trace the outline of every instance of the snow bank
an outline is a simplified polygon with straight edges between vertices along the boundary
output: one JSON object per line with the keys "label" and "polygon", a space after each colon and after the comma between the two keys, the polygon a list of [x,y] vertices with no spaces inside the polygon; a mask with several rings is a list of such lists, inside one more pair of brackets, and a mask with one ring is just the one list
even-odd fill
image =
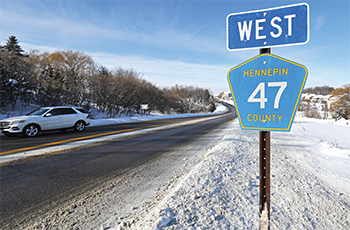
{"label": "snow bank", "polygon": [[152,120],[167,119],[175,118],[188,117],[200,116],[204,116],[212,114],[216,114],[223,113],[227,111],[227,108],[221,104],[216,104],[216,110],[212,113],[206,113],[196,114],[192,113],[184,114],[177,114],[167,115],[156,113],[152,113],[149,115],[142,115],[144,116],[137,115],[131,116],[133,117],[125,116],[115,118],[95,119],[91,119],[91,123],[90,126],[100,126],[107,125],[124,123],[137,122]]}
{"label": "snow bank", "polygon": [[[348,141],[350,137],[350,126],[342,126],[336,125],[331,121],[301,118],[296,118],[291,133],[281,133],[273,132],[271,136],[271,229],[350,229],[350,223],[350,161],[350,149]],[[259,187],[258,183],[259,163],[258,131],[241,131],[237,120],[224,129],[225,135],[222,141],[207,153],[207,157],[191,171],[187,177],[145,217],[130,229],[259,229]],[[337,145],[333,144],[337,139]]]}
{"label": "snow bank", "polygon": [[295,121],[291,132],[297,136],[302,138],[310,143],[313,143],[315,154],[311,155],[303,155],[302,157],[307,158],[310,165],[318,171],[318,175],[327,183],[331,186],[341,191],[345,191],[345,189],[349,195],[350,193],[350,128],[349,121],[343,120],[338,121],[330,120],[323,120],[299,117]]}

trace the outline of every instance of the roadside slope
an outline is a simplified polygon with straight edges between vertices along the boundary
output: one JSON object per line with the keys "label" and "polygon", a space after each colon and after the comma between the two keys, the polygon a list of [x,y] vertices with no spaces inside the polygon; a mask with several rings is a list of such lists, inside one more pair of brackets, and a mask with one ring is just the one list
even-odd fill
{"label": "roadside slope", "polygon": [[[259,172],[258,131],[241,131],[237,120],[226,127],[224,137],[221,142],[208,152],[205,159],[192,170],[188,175],[155,209],[151,211],[143,221],[137,222],[133,229],[258,229],[259,182],[258,178]],[[345,164],[350,163],[350,149],[337,149],[320,141],[317,137],[310,135],[312,124],[308,133],[300,133],[300,125],[303,121],[297,122],[292,133],[273,133],[271,139],[271,229],[350,229],[350,195],[349,186],[350,182],[349,169],[344,169],[339,173],[327,170],[322,163],[324,152],[331,151],[337,155],[329,155],[329,162],[336,162],[339,156],[338,152],[342,150]],[[309,120],[310,124],[314,121],[313,127],[323,125],[315,120]],[[331,183],[335,178],[342,186]],[[339,135],[350,135],[348,131]],[[350,131],[350,127],[345,128]]]}

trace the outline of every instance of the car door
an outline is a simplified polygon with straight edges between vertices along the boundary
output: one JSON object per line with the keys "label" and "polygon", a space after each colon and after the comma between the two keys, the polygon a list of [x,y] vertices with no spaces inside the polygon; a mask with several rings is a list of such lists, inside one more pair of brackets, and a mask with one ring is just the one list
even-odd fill
{"label": "car door", "polygon": [[74,109],[70,108],[61,108],[62,121],[64,125],[65,128],[68,128],[73,127],[78,119],[78,114]]}
{"label": "car door", "polygon": [[43,119],[43,121],[42,130],[47,130],[60,129],[62,125],[62,120],[61,109],[59,108],[53,108],[55,109],[51,109],[48,113],[46,113]]}

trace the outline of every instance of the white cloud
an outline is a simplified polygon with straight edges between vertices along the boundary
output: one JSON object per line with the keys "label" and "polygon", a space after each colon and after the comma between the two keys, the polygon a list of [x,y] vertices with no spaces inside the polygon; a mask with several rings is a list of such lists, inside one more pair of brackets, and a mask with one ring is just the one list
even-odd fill
{"label": "white cloud", "polygon": [[[92,17],[82,18],[70,15],[67,9],[60,8],[55,11],[35,11],[28,7],[18,5],[10,9],[0,8],[0,20],[7,23],[1,23],[0,43],[4,44],[8,36],[14,35],[18,38],[23,49],[27,51],[33,49],[51,52],[67,49],[79,49],[92,56],[95,62],[110,68],[118,67],[133,68],[144,75],[145,79],[160,86],[172,86],[176,84],[193,85],[210,88],[216,93],[222,91],[229,91],[226,76],[229,69],[257,55],[259,50],[240,51],[230,52],[226,50],[224,32],[218,36],[218,29],[211,33],[203,33],[207,25],[203,24],[202,33],[171,26],[163,27],[164,26],[145,27],[140,25],[132,26],[128,24],[116,23],[103,24],[101,20]],[[318,84],[329,79],[347,80],[348,69],[334,67],[331,62],[324,72],[325,67],[318,60],[328,55],[326,46],[312,48],[308,45],[300,47],[289,47],[273,49],[273,53],[286,58],[305,65],[310,69],[310,84]],[[321,29],[326,23],[325,15],[319,15],[313,24],[316,30]],[[220,28],[224,31],[224,19],[222,24],[218,23],[215,28]],[[92,52],[94,50],[104,50],[100,53]],[[94,46],[99,49],[89,49]],[[215,65],[209,63],[220,63]]]}
{"label": "white cloud", "polygon": [[321,16],[318,16],[316,20],[315,29],[318,30],[325,24],[325,16],[323,15],[319,15]]}
{"label": "white cloud", "polygon": [[[132,68],[136,71],[141,73],[147,81],[149,81],[160,87],[173,86],[176,84],[183,85],[190,85],[208,88],[212,90],[214,93],[218,93],[222,91],[228,92],[229,90],[226,75],[229,70],[235,65],[241,63],[236,63],[232,65],[210,65],[193,63],[179,59],[177,60],[173,60],[161,59],[149,56],[135,55],[118,55],[110,53],[106,53],[84,52],[88,55],[91,56],[96,63],[104,66],[110,69],[121,67],[125,69]],[[20,43],[23,49],[27,51],[32,50],[38,50],[42,52],[55,52],[62,49],[25,43]]]}
{"label": "white cloud", "polygon": [[98,34],[98,35],[102,34],[116,38],[123,38],[127,35],[116,30],[109,30],[97,25],[81,21],[74,21],[71,19],[62,17],[58,15],[52,14],[38,15],[32,14],[25,12],[18,12],[10,10],[6,10],[0,9],[1,20],[6,21],[6,25],[2,25],[2,33],[5,34],[9,31],[17,31],[20,33],[24,32],[32,37],[44,40],[48,38],[53,38],[57,40],[64,39],[66,40],[79,38],[82,39]]}
{"label": "white cloud", "polygon": [[145,79],[161,87],[170,86],[174,86],[175,84],[184,85],[196,85],[200,87],[210,88],[212,90],[216,93],[222,91],[227,91],[229,90],[226,78],[227,71],[233,66],[223,65],[213,65],[197,64],[179,60],[171,60],[159,59],[147,56],[123,55],[118,55],[106,53],[87,53],[98,63],[112,69],[116,67],[131,68],[143,74]]}
{"label": "white cloud", "polygon": [[39,50],[41,52],[47,52],[52,53],[57,51],[61,49],[59,48],[55,48],[47,46],[34,45],[32,44],[20,42],[20,44],[23,50],[27,51],[34,50]]}
{"label": "white cloud", "polygon": [[[67,47],[72,47],[78,43],[83,44],[88,47],[98,45],[99,49],[105,49],[109,45],[118,44],[123,47],[127,46],[132,50],[140,47],[148,52],[150,49],[175,50],[215,53],[221,52],[225,49],[215,39],[198,37],[193,33],[186,33],[167,28],[156,30],[148,28],[140,28],[120,26],[116,24],[112,26],[93,20],[78,20],[73,17],[63,17],[65,12],[48,12],[38,13],[30,10],[26,11],[24,9],[17,11],[10,9],[0,9],[1,20],[7,23],[1,26],[1,36],[7,36],[14,35],[21,39],[26,37],[25,41],[33,43],[37,40],[53,46],[63,44]],[[6,37],[0,37],[0,39],[6,39]]]}

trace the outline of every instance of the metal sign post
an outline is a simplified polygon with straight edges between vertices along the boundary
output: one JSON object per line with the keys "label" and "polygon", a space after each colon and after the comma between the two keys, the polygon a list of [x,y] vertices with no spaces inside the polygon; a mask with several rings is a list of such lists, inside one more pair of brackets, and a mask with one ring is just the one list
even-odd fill
{"label": "metal sign post", "polygon": [[302,65],[278,56],[271,54],[271,47],[298,45],[306,44],[309,40],[309,6],[305,3],[291,5],[252,11],[229,14],[226,20],[227,49],[233,51],[260,48],[260,54],[229,70],[227,77],[241,128],[248,130],[259,130],[260,139],[259,146],[259,163],[260,167],[259,188],[259,230],[270,230],[270,131],[289,132],[291,128],[308,74],[307,68]]}
{"label": "metal sign post", "polygon": [[[270,230],[270,131],[259,131],[260,140],[259,141],[259,163],[260,167],[259,180],[259,214],[260,212],[259,219],[259,229],[264,230]],[[264,48],[260,50],[260,54],[265,53],[271,53],[271,48]]]}
{"label": "metal sign post", "polygon": [[270,229],[270,131],[259,131],[260,137],[260,151],[259,162],[260,166],[259,187],[259,214],[260,212],[259,218],[260,228],[261,230]]}
{"label": "metal sign post", "polygon": [[141,104],[140,106],[141,114],[142,117],[142,110],[145,114],[147,109],[148,111],[148,104]]}
{"label": "metal sign post", "polygon": [[259,208],[260,212],[260,229],[269,229],[270,211],[270,131],[289,132],[292,125],[306,80],[308,71],[305,66],[271,54],[271,48],[262,48],[259,55],[231,69],[228,73],[228,80],[240,125],[242,129],[252,130],[256,130],[260,131],[260,204]]}

